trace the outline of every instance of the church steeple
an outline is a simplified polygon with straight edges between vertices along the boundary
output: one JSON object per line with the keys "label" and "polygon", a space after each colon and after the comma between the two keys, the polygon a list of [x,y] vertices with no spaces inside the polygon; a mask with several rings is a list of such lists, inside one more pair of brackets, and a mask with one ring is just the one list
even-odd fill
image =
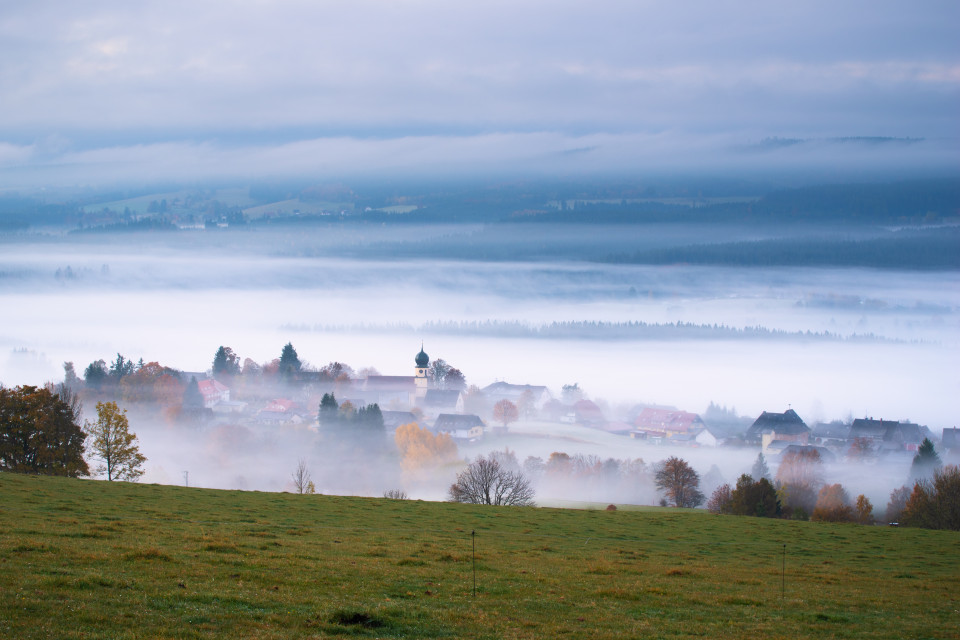
{"label": "church steeple", "polygon": [[415,359],[416,369],[415,368],[416,375],[414,380],[416,387],[416,395],[417,399],[425,397],[428,387],[429,380],[427,376],[429,363],[429,356],[425,353],[422,343],[420,352],[416,355]]}

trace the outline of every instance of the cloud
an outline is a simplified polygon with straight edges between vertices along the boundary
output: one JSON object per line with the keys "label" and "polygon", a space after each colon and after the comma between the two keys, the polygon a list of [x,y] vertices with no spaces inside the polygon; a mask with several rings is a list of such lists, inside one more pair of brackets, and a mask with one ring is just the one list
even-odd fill
{"label": "cloud", "polygon": [[[601,140],[596,154],[666,135],[676,140],[704,135],[703,146],[724,135],[742,144],[769,136],[834,137],[849,136],[958,137],[955,109],[960,93],[960,59],[953,32],[960,10],[953,2],[924,2],[922,8],[895,2],[829,4],[823,0],[782,7],[758,2],[692,2],[678,8],[664,3],[610,0],[589,6],[579,2],[451,3],[434,0],[335,0],[326,2],[234,0],[144,2],[39,0],[31,3],[7,3],[0,11],[0,141],[25,148],[56,135],[75,145],[62,179],[77,173],[76,164],[126,156],[146,170],[167,152],[183,147],[185,166],[215,158],[215,165],[243,170],[244,159],[215,157],[255,136],[263,147],[250,150],[308,170],[337,162],[296,160],[298,151],[332,149],[341,156],[368,158],[374,150],[420,158],[427,149],[438,152],[423,169],[449,166],[453,147],[468,168],[498,148],[505,163],[592,145],[589,137],[624,136],[623,141]],[[372,160],[379,166],[414,166],[395,155]],[[527,155],[504,141],[534,146]]]}

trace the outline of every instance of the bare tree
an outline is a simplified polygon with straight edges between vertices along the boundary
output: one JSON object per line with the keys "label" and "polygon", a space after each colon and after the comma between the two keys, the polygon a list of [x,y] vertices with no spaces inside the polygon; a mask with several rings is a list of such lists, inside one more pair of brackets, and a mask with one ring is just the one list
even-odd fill
{"label": "bare tree", "polygon": [[392,489],[384,492],[383,497],[387,499],[402,500],[407,500],[408,496],[405,491],[398,489]]}
{"label": "bare tree", "polygon": [[679,507],[687,507],[692,508],[699,505],[704,501],[705,497],[699,489],[699,475],[687,462],[679,458],[673,456],[658,464],[656,468],[655,481],[657,488],[664,492],[668,501]]}
{"label": "bare tree", "polygon": [[452,501],[464,503],[509,506],[533,506],[534,491],[530,482],[522,472],[506,470],[495,457],[487,458],[480,456],[457,476],[456,482],[450,487],[449,496]]}
{"label": "bare tree", "polygon": [[301,458],[292,476],[293,482],[298,494],[311,494],[315,493],[315,487],[305,460]]}

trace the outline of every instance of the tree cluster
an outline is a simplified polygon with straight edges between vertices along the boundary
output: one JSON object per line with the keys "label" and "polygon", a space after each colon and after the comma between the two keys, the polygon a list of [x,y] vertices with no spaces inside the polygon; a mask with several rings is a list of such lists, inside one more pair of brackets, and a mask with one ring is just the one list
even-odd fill
{"label": "tree cluster", "polygon": [[716,489],[707,503],[707,509],[714,513],[746,516],[765,517],[776,517],[780,515],[780,505],[775,488],[764,476],[755,481],[751,475],[743,474],[738,480],[734,489],[725,484]]}
{"label": "tree cluster", "polygon": [[[922,480],[915,483],[913,488],[904,502],[898,519],[901,525],[933,529],[960,530],[960,467],[952,464],[935,470],[930,480]],[[896,498],[892,493],[891,502],[907,493],[905,486],[899,490],[895,490],[893,494],[901,494]],[[888,507],[888,518],[892,515]]]}
{"label": "tree cluster", "polygon": [[328,433],[350,436],[378,436],[382,438],[385,433],[385,426],[381,409],[377,403],[367,405],[358,409],[349,401],[338,403],[334,393],[324,393],[320,403],[318,413],[318,422],[321,428]]}

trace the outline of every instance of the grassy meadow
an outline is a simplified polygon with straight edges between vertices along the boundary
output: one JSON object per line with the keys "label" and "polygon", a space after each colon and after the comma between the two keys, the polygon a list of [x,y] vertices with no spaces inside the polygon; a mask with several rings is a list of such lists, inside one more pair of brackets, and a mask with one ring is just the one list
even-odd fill
{"label": "grassy meadow", "polygon": [[[960,533],[740,518],[677,509],[595,510],[485,507],[413,501],[227,491],[0,474],[0,637],[5,638],[658,638],[960,638]],[[471,531],[476,531],[476,595]]]}

